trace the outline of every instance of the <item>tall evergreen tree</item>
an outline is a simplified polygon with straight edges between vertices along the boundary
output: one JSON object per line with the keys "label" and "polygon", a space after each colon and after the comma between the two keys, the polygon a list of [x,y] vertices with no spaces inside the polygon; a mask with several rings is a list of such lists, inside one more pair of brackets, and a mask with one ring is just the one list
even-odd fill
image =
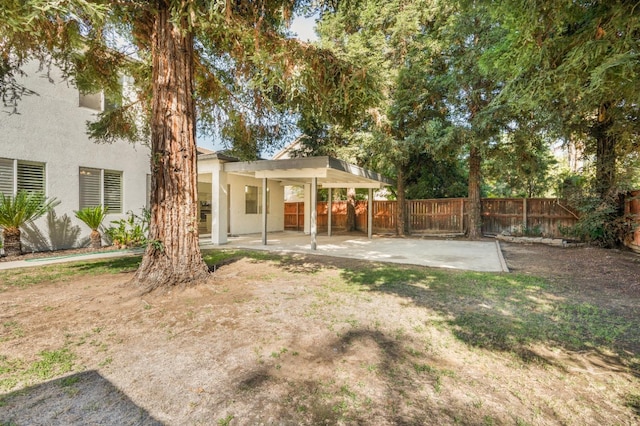
{"label": "tall evergreen tree", "polygon": [[[379,81],[380,101],[376,106],[368,110],[368,115],[361,120],[353,135],[332,140],[342,140],[356,161],[385,171],[395,176],[397,183],[396,193],[398,201],[397,220],[397,232],[403,236],[405,232],[405,186],[412,163],[411,159],[423,153],[428,156],[431,133],[424,131],[424,124],[432,120],[445,120],[441,111],[430,100],[438,94],[430,89],[432,81],[428,74],[431,64],[429,38],[436,8],[433,0],[394,1],[366,0],[358,3],[358,8],[351,7],[346,3],[339,6],[336,13],[323,17],[318,26],[321,45],[330,49],[340,56],[361,64],[372,71]],[[313,146],[313,137],[307,146]]]}
{"label": "tall evergreen tree", "polygon": [[[133,281],[145,289],[198,282],[209,274],[200,254],[197,229],[196,126],[205,132],[215,133],[254,154],[260,143],[269,143],[281,129],[274,115],[302,105],[312,106],[316,114],[346,120],[370,101],[370,75],[325,50],[317,49],[287,37],[286,24],[294,10],[309,7],[314,2],[302,0],[219,1],[171,0],[144,1],[42,0],[2,0],[0,11],[0,76],[3,96],[18,99],[21,91],[16,78],[22,64],[35,58],[57,64],[84,91],[104,90],[118,96],[120,76],[124,73],[134,78],[138,92],[131,102],[122,97],[117,108],[102,114],[89,128],[93,137],[105,141],[121,138],[140,140],[146,138],[145,127],[150,129],[152,176],[150,242]],[[140,122],[141,114],[149,126]]]}
{"label": "tall evergreen tree", "polygon": [[617,183],[616,170],[629,154],[639,152],[640,58],[640,7],[634,1],[530,1],[510,0],[491,3],[496,22],[507,31],[505,37],[483,56],[483,64],[487,71],[502,76],[507,82],[499,101],[512,103],[517,109],[533,115],[544,115],[548,126],[567,139],[578,139],[584,141],[587,154],[595,157],[595,191],[603,200],[615,194]]}

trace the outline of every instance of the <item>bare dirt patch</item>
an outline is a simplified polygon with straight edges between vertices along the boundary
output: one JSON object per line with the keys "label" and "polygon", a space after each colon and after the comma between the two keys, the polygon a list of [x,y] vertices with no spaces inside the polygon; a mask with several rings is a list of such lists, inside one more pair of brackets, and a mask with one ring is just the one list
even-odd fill
{"label": "bare dirt patch", "polygon": [[[637,260],[622,253],[585,249],[554,251],[551,247],[503,245],[508,266],[518,274],[533,277],[517,283],[523,291],[509,294],[510,274],[455,273],[400,266],[390,267],[350,260],[321,257],[296,257],[278,261],[241,258],[220,267],[206,284],[184,290],[140,296],[137,290],[123,285],[131,278],[131,272],[53,278],[41,284],[0,287],[0,424],[239,424],[576,424],[636,424],[640,392],[632,332],[621,328],[621,344],[584,350],[553,341],[554,320],[571,337],[570,320],[557,315],[555,303],[586,302],[629,320],[628,326],[638,328]],[[523,326],[545,328],[518,341],[516,330]],[[495,279],[503,284],[477,294],[468,292]],[[522,307],[531,311],[527,317],[517,312]],[[500,334],[490,334],[498,326]]]}

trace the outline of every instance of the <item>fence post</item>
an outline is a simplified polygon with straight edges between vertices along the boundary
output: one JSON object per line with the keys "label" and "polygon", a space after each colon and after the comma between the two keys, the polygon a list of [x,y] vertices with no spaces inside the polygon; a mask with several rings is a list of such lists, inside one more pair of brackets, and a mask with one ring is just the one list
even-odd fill
{"label": "fence post", "polygon": [[463,235],[465,233],[464,224],[464,203],[465,199],[464,198],[460,198],[460,231]]}
{"label": "fence post", "polygon": [[298,201],[296,204],[296,231],[298,231],[300,230],[299,215],[299,210],[300,204]]}
{"label": "fence post", "polygon": [[528,226],[527,209],[528,209],[527,202],[527,197],[523,198],[523,234],[527,228],[528,230]]}

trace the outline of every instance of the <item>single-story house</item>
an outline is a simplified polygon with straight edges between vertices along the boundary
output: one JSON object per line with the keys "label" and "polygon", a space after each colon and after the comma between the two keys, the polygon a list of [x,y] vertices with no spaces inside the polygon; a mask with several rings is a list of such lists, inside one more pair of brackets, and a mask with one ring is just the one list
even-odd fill
{"label": "single-story house", "polygon": [[[267,232],[284,231],[284,187],[290,185],[304,186],[305,214],[305,224],[304,231],[311,236],[311,247],[315,250],[317,230],[316,217],[317,190],[326,187],[330,192],[336,188],[367,188],[369,192],[369,203],[373,201],[373,190],[393,184],[391,180],[377,173],[331,157],[309,157],[272,160],[240,161],[220,153],[199,154],[198,161],[198,190],[200,214],[200,229],[202,234],[210,234],[210,241],[214,244],[226,244],[228,235],[255,233],[262,233],[263,244],[267,244]],[[371,238],[372,208],[369,208],[368,229]]]}

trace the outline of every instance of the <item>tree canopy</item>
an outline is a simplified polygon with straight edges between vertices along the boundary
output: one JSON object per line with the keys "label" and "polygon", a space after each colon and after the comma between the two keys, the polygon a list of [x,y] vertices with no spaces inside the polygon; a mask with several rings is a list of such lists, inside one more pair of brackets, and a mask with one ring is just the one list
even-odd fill
{"label": "tree canopy", "polygon": [[[156,1],[29,0],[25,1],[2,0],[0,42],[2,97],[8,102],[17,102],[24,92],[16,79],[27,60],[40,60],[44,66],[57,65],[84,92],[102,91],[116,99],[114,108],[102,113],[88,129],[94,139],[107,142],[120,138],[150,143],[152,173],[150,243],[134,280],[145,289],[201,281],[208,273],[198,248],[195,129],[227,139],[243,156],[255,158],[263,143],[270,143],[286,134],[281,117],[302,107],[331,122],[345,122],[373,101],[372,80],[366,69],[356,67],[327,50],[317,48],[288,37],[287,24],[294,11],[308,9],[318,2],[285,0],[231,1],[160,0]],[[122,97],[122,76],[133,79],[135,91]]]}

